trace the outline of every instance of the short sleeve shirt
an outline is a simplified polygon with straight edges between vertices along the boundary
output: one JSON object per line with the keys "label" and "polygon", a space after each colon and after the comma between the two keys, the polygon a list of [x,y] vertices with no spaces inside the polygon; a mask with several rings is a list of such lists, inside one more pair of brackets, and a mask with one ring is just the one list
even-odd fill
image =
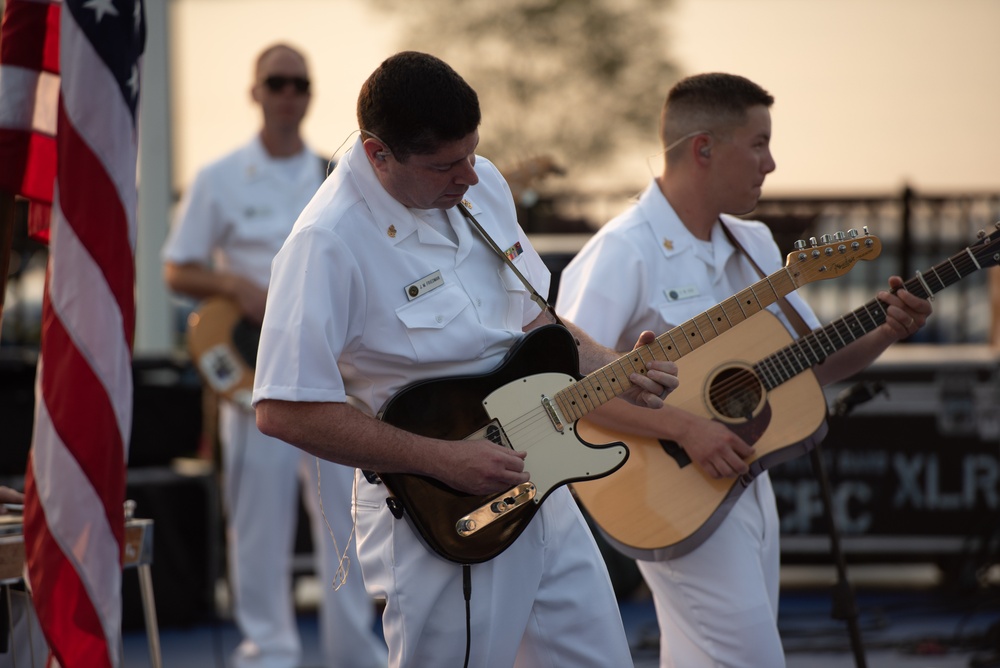
{"label": "short sleeve shirt", "polygon": [[[300,217],[274,262],[255,378],[254,403],[264,398],[291,401],[343,402],[348,400],[369,414],[376,414],[384,402],[405,386],[418,380],[487,372],[499,364],[507,351],[540,312],[519,280],[454,207],[445,211],[458,239],[457,247],[393,198],[381,187],[358,139]],[[512,196],[503,178],[488,160],[477,157],[476,170],[480,181],[465,194],[472,213],[539,293],[548,291],[549,272],[517,223]]]}

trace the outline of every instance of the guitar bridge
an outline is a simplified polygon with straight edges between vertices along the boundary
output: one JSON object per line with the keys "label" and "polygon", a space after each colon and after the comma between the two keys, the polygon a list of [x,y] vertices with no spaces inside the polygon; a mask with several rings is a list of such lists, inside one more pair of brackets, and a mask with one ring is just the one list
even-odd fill
{"label": "guitar bridge", "polygon": [[537,491],[536,486],[530,482],[521,484],[494,498],[488,503],[459,519],[456,523],[455,527],[458,534],[463,537],[467,537],[484,528],[516,508],[533,500]]}

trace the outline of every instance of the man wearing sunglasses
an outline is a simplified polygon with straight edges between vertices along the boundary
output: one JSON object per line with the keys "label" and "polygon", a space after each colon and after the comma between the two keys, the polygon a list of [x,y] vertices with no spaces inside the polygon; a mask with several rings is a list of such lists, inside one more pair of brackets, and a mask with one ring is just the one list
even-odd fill
{"label": "man wearing sunglasses", "polygon": [[[243,638],[231,664],[239,668],[289,668],[299,665],[301,652],[293,605],[292,567],[300,480],[312,527],[318,573],[324,586],[319,619],[325,665],[361,667],[386,666],[386,645],[372,631],[375,612],[356,565],[348,568],[345,582],[337,588],[341,551],[355,564],[350,504],[353,473],[350,469],[305,455],[302,451],[258,432],[253,411],[222,399],[219,410],[219,431],[222,448],[228,553],[235,620]],[[299,130],[311,100],[309,72],[304,54],[287,44],[275,44],[265,49],[256,60],[251,98],[260,107],[263,123],[259,132],[246,144],[202,169],[185,195],[163,253],[165,278],[172,291],[199,300],[223,296],[237,305],[245,321],[258,327],[263,318],[271,263],[297,217],[325,178],[326,162],[306,146]]]}

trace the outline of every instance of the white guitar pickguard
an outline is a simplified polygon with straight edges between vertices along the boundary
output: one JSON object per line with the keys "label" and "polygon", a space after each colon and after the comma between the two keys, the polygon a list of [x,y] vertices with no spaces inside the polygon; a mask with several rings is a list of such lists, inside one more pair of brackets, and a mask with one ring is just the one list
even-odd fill
{"label": "white guitar pickguard", "polygon": [[539,504],[551,490],[571,480],[599,477],[619,467],[628,457],[628,449],[622,445],[604,448],[587,447],[576,435],[575,422],[568,422],[560,415],[563,431],[559,431],[542,404],[544,397],[553,398],[555,394],[576,382],[572,376],[556,373],[546,373],[529,376],[509,383],[495,390],[484,399],[483,406],[487,413],[499,422],[514,450],[527,452],[525,467],[538,490],[534,502]]}

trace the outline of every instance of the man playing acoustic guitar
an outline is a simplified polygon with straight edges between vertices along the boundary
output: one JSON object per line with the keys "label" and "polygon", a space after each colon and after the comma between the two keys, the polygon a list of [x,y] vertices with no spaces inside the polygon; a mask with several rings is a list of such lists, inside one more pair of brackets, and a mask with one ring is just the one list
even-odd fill
{"label": "man playing acoustic guitar", "polygon": [[[568,322],[567,351],[585,372],[613,364],[591,390],[572,393],[572,375],[540,373],[548,359],[565,353],[544,345],[520,375],[509,371],[532,342],[551,335],[554,317],[534,301],[518,273],[545,295],[550,274],[517,223],[511,192],[493,164],[476,155],[480,111],[477,94],[451,67],[431,55],[404,51],[385,60],[363,85],[358,100],[359,136],[302,214],[274,262],[259,351],[254,397],[260,430],[325,459],[379,473],[356,476],[355,505],[359,559],[369,593],[386,599],[383,624],[392,666],[549,666],[606,668],[633,665],[617,604],[599,549],[565,485],[543,490],[539,481],[553,473],[534,466],[549,450],[575,443],[581,459],[591,450],[575,438],[573,409],[616,396],[653,408],[676,383],[674,363],[649,360],[649,352],[620,354],[598,345]],[[427,546],[438,523],[444,535],[436,542],[463,545],[487,536],[506,542],[510,528],[522,532],[498,555],[486,559],[481,552],[444,558]],[[374,417],[398,392],[409,396],[405,419],[423,423],[434,434],[410,432]],[[459,505],[483,496],[467,517],[435,523],[437,511],[425,514],[420,502],[441,496]],[[484,420],[482,435],[454,433],[450,425],[486,408],[490,415],[520,412],[519,404],[529,405],[522,420]],[[512,379],[468,403],[467,384],[484,385],[498,375]],[[401,477],[426,486],[409,500],[400,499]],[[539,508],[526,527],[506,522]],[[451,377],[455,382],[417,386],[414,382]],[[496,245],[496,251],[468,218],[474,218]],[[642,346],[654,337],[650,331],[637,338]],[[557,458],[572,468],[576,456]]]}
{"label": "man playing acoustic guitar", "polygon": [[[579,324],[603,344],[615,347],[646,328],[659,332],[690,319],[781,267],[781,254],[765,224],[740,220],[728,214],[746,214],[756,206],[765,177],[776,168],[770,151],[772,95],[745,78],[727,74],[703,74],[682,80],[670,90],[662,111],[660,130],[666,165],[635,206],[601,228],[562,273],[557,310]],[[660,626],[661,667],[737,666],[779,668],[785,663],[777,626],[779,574],[779,524],[773,492],[766,471],[750,484],[711,535],[691,552],[665,559],[637,562],[652,592]],[[618,431],[678,444],[687,458],[712,480],[746,475],[754,448],[720,421],[686,411],[669,403],[659,411],[636,411],[610,404],[593,416],[594,422]],[[885,306],[885,323],[835,353],[815,368],[816,379],[822,385],[842,379],[866,367],[891,344],[914,333],[931,313],[931,304],[904,290],[878,293]],[[794,292],[786,299],[812,330],[820,325],[817,318]],[[682,389],[700,387],[681,364]],[[792,325],[776,304],[770,308],[794,334]],[[732,328],[734,337],[751,327],[749,322]],[[899,289],[903,281],[893,276],[888,286]],[[725,350],[718,350],[718,363],[724,362]],[[653,518],[630,518],[635,524]],[[615,475],[599,482],[614,483]],[[623,493],[640,494],[638,488]]]}

